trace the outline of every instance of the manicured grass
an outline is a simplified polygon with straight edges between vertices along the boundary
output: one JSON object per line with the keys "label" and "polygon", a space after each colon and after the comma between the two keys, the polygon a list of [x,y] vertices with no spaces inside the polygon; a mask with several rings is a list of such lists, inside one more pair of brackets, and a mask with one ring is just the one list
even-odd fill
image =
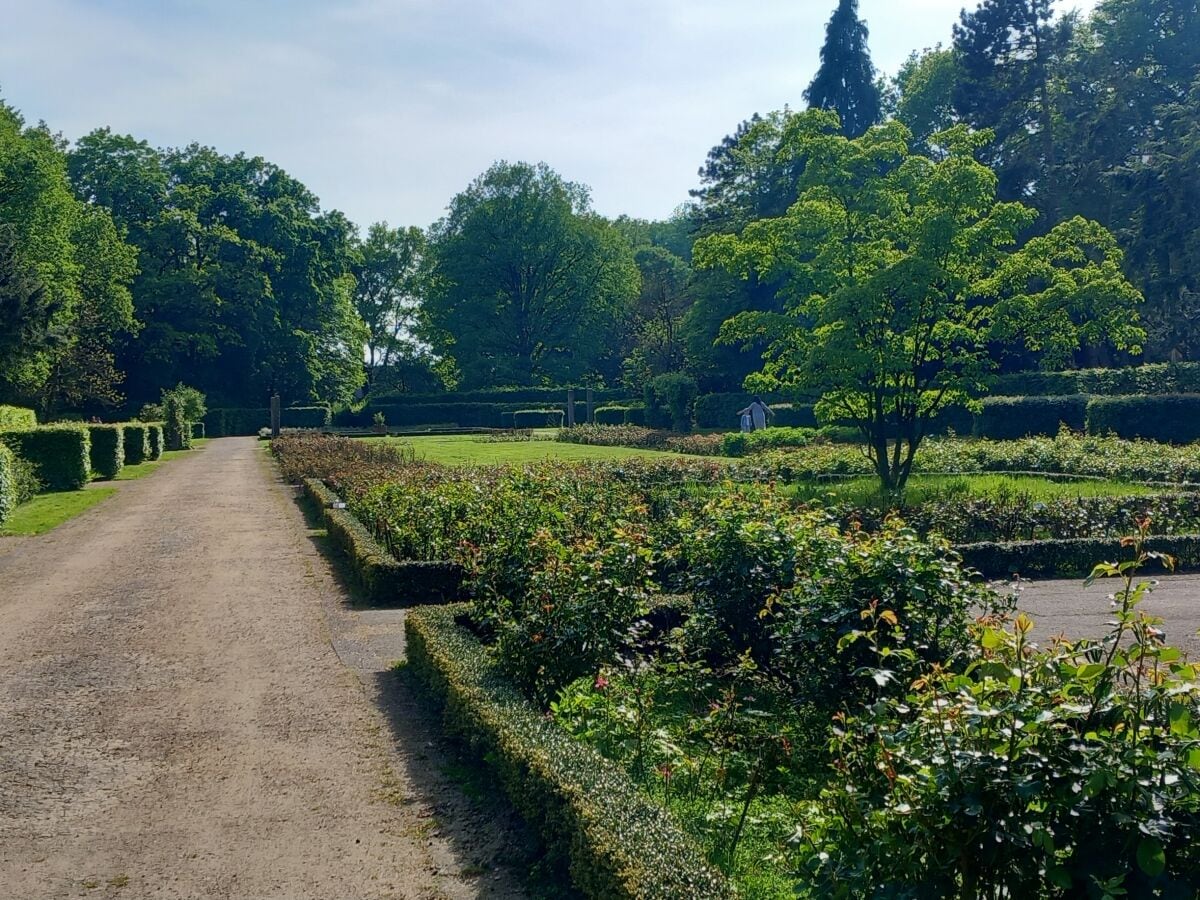
{"label": "manicured grass", "polygon": [[400,438],[368,438],[367,440],[401,440],[413,446],[418,458],[450,465],[478,465],[537,462],[549,459],[575,461],[626,459],[631,457],[678,458],[680,454],[620,447],[597,446],[563,443],[547,440],[489,442],[481,440],[478,435],[451,435],[447,436],[424,436]]}
{"label": "manicured grass", "polygon": [[211,439],[195,439],[192,450],[172,451],[166,451],[159,460],[146,462],[135,465],[124,466],[113,480],[118,481],[126,481],[138,479],[150,474],[159,468],[163,463],[186,456],[195,451],[201,449]]}
{"label": "manicured grass", "polygon": [[[912,506],[934,499],[951,501],[958,496],[994,497],[1025,495],[1035,500],[1044,501],[1060,497],[1131,496],[1155,493],[1159,490],[1148,486],[1112,481],[1084,480],[1064,480],[1022,475],[985,474],[981,475],[918,475],[911,478],[905,491],[904,502]],[[878,480],[864,477],[837,481],[803,482],[788,486],[801,499],[833,498],[837,501],[870,506],[880,501]]]}
{"label": "manicured grass", "polygon": [[112,487],[96,487],[84,490],[46,493],[39,495],[32,500],[17,507],[9,521],[0,532],[3,536],[30,536],[43,534],[101,502],[118,490]]}

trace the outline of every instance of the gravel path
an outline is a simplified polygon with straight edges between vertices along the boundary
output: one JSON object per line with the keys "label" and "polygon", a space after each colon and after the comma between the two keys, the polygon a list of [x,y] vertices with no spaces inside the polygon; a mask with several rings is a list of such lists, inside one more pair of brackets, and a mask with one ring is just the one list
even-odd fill
{"label": "gravel path", "polygon": [[351,608],[307,533],[303,517],[254,439],[224,439],[141,480],[122,484],[118,495],[43,537],[0,540],[0,896],[7,898],[400,898],[516,897],[515,879],[496,859],[511,856],[509,825],[471,803],[441,774],[446,765],[406,691],[372,647],[395,648],[402,614],[358,612]]}

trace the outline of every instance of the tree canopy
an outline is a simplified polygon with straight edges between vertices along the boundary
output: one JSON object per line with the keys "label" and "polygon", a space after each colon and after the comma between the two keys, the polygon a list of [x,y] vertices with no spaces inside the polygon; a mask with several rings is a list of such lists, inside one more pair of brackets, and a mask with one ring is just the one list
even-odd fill
{"label": "tree canopy", "polygon": [[439,356],[453,358],[465,387],[507,384],[569,383],[592,377],[613,379],[619,372],[620,358],[615,352],[639,291],[639,276],[629,244],[612,225],[592,212],[586,188],[566,181],[544,164],[496,163],[451,201],[447,215],[431,230],[432,284],[424,308],[428,339]]}
{"label": "tree canopy", "polygon": [[1020,243],[1038,213],[1022,203],[998,201],[996,174],[975,159],[991,136],[959,126],[935,137],[945,154],[936,160],[912,152],[912,134],[897,121],[876,127],[857,139],[845,139],[831,115],[812,111],[794,119],[787,138],[807,160],[797,199],[784,215],[750,222],[740,233],[705,237],[694,247],[698,265],[722,267],[744,277],[755,271],[783,277],[787,309],[782,313],[742,312],[724,324],[722,340],[767,340],[766,365],[749,385],[763,390],[789,387],[821,392],[818,415],[827,421],[848,421],[858,425],[883,486],[902,489],[930,421],[947,405],[975,403],[995,368],[992,345],[1020,345],[1052,362],[1064,362],[1084,343],[1105,341],[1136,350],[1144,334],[1137,324],[1138,291],[1121,275],[1121,253],[1113,236],[1099,224],[1077,217],[1053,226],[1042,236]]}
{"label": "tree canopy", "polygon": [[867,44],[869,33],[865,22],[858,17],[858,0],[840,0],[827,26],[824,44],[820,52],[820,66],[813,80],[803,94],[811,108],[836,111],[839,115],[843,132],[850,137],[856,137],[878,122],[881,114],[881,95]]}

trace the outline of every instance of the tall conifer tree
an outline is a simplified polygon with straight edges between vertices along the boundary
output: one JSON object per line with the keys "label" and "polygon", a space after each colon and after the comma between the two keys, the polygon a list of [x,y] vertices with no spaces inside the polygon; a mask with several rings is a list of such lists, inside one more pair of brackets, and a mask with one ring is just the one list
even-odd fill
{"label": "tall conifer tree", "polygon": [[857,137],[879,121],[881,114],[881,97],[867,44],[868,28],[859,17],[857,0],[841,0],[827,25],[825,42],[820,53],[821,65],[803,97],[811,107],[836,111],[841,119],[843,133],[849,137]]}

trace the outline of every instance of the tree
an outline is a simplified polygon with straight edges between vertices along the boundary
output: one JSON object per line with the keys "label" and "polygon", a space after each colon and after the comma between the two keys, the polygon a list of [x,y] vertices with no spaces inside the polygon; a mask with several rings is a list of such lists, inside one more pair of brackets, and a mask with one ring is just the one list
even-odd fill
{"label": "tree", "polygon": [[354,305],[368,332],[367,350],[369,370],[390,365],[400,357],[411,358],[416,348],[417,318],[427,279],[424,263],[426,239],[423,231],[417,227],[391,229],[384,221],[370,226],[366,239],[358,244],[353,271],[355,278]]}
{"label": "tree", "polygon": [[1056,133],[1057,97],[1053,84],[1069,42],[1075,18],[1069,16],[1055,23],[1052,0],[983,0],[974,12],[963,11],[954,31],[954,45],[961,72],[954,97],[955,108],[961,119],[978,129],[991,129],[996,135],[987,163],[998,172],[1000,195],[1006,199],[1019,199],[1034,203],[1052,221],[1058,216],[1060,199],[1056,185],[1057,147]]}
{"label": "tree", "polygon": [[19,395],[22,388],[37,377],[27,370],[37,356],[57,342],[51,327],[58,310],[57,304],[29,266],[19,258],[15,230],[10,226],[0,225],[0,397]]}
{"label": "tree", "polygon": [[895,98],[894,117],[912,132],[916,146],[928,156],[933,150],[929,142],[933,135],[946,131],[959,121],[954,106],[954,96],[961,76],[958,60],[953,51],[944,49],[940,46],[920,54],[914,52],[903,64],[892,82]]}
{"label": "tree", "polygon": [[591,212],[587,188],[566,181],[544,164],[498,162],[451,201],[447,216],[431,230],[432,284],[424,309],[427,336],[437,356],[454,358],[466,387],[513,384],[566,383],[592,375],[615,378],[620,364],[619,339],[638,293],[638,273],[628,243],[612,225]]}
{"label": "tree", "polygon": [[838,5],[827,25],[825,42],[820,52],[821,64],[813,80],[803,94],[811,108],[837,111],[843,133],[855,138],[879,121],[881,113],[881,95],[867,44],[869,31],[865,23],[858,17],[858,0],[839,0]]}
{"label": "tree", "polygon": [[816,411],[824,421],[847,420],[860,429],[868,456],[885,490],[902,490],[931,420],[947,405],[974,405],[995,367],[988,347],[1018,343],[1040,354],[1047,364],[1062,363],[1082,344],[1104,341],[1135,350],[1143,336],[1134,307],[1141,298],[1121,273],[1121,254],[1112,235],[1098,224],[1075,217],[1020,245],[1017,241],[1038,213],[1021,203],[997,201],[997,176],[975,159],[991,136],[959,126],[935,138],[945,155],[937,161],[911,152],[912,134],[899,122],[881,125],[852,141],[839,134],[835,118],[814,111],[798,126],[795,136],[809,160],[796,202],[784,216],[753,222],[740,233],[707,237],[695,246],[697,265],[724,267],[743,276],[758,270],[784,277],[788,308],[784,314],[742,313],[724,325],[724,340],[767,339],[766,365],[746,386],[758,390],[798,387],[822,392]]}

